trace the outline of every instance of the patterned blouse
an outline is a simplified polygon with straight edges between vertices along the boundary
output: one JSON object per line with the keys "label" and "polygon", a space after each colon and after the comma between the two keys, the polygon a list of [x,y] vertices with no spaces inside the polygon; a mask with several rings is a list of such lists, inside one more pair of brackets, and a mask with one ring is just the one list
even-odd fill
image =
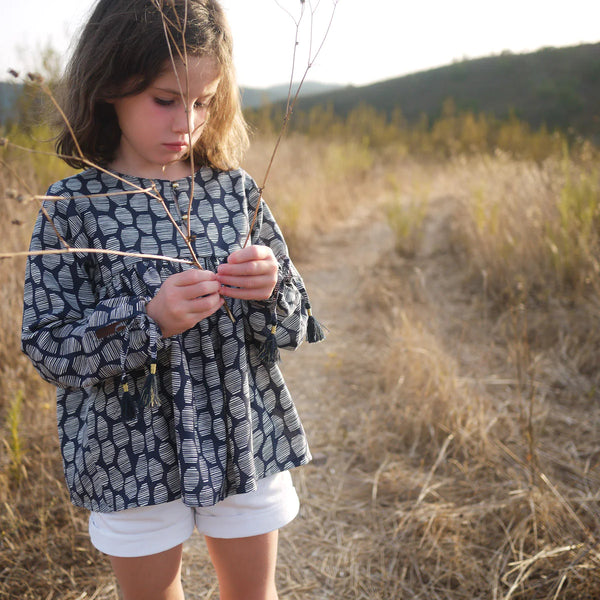
{"label": "patterned blouse", "polygon": [[[28,259],[25,284],[22,347],[43,378],[57,386],[57,419],[64,470],[73,503],[102,513],[182,499],[188,506],[209,506],[229,495],[253,491],[260,478],[307,463],[310,457],[305,434],[277,364],[264,358],[264,346],[269,340],[282,348],[295,349],[305,336],[310,309],[301,278],[288,257],[284,239],[254,181],[243,170],[225,171],[202,168],[192,177],[176,181],[143,179],[91,169],[54,184],[47,194],[60,198],[43,202],[51,222],[40,212],[34,229],[30,250],[34,252],[70,248],[70,252],[32,255]],[[86,248],[191,259],[191,253],[158,200],[144,190],[160,194],[174,219],[184,230],[192,189],[191,228],[194,250],[202,267],[213,270],[244,243],[257,201],[261,203],[250,241],[271,247],[279,263],[278,283],[269,301],[226,300],[234,320],[223,309],[181,334],[163,339],[157,324],[145,313],[145,306],[168,276],[194,266],[159,258],[142,258],[112,253],[75,252],[71,249]]]}

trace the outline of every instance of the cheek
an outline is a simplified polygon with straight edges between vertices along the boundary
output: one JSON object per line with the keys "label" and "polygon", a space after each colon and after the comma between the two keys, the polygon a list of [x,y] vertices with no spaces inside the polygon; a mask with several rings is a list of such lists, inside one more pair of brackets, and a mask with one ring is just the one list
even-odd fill
{"label": "cheek", "polygon": [[204,125],[201,125],[195,129],[191,137],[191,146],[193,147],[200,139],[202,135],[202,133],[204,129]]}
{"label": "cheek", "polygon": [[196,115],[195,127],[192,136],[195,142],[201,135],[206,125],[207,117],[206,113],[202,114]]}
{"label": "cheek", "polygon": [[169,116],[168,112],[165,108],[158,105],[154,103],[150,103],[152,104],[147,105],[144,113],[145,117],[149,124],[159,124],[168,120]]}

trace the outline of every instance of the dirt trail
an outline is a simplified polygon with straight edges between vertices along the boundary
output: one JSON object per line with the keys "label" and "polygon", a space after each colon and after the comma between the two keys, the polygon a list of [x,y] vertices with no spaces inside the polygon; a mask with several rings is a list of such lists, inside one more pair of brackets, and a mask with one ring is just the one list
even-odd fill
{"label": "dirt trail", "polygon": [[[468,328],[478,305],[461,283],[463,277],[450,250],[453,198],[436,196],[430,203],[422,241],[413,258],[400,259],[394,249],[394,237],[378,205],[362,205],[354,216],[321,236],[297,263],[304,278],[316,316],[328,329],[326,342],[303,346],[294,353],[282,352],[282,369],[307,431],[314,459],[311,464],[292,473],[302,503],[299,518],[281,531],[278,570],[278,587],[281,600],[316,600],[393,599],[401,596],[401,588],[390,590],[389,584],[398,582],[396,561],[378,541],[388,538],[395,522],[393,505],[387,513],[377,492],[379,474],[386,469],[386,456],[371,456],[366,466],[363,448],[356,448],[358,432],[369,417],[369,403],[374,400],[373,386],[380,376],[381,366],[374,357],[385,346],[386,324],[378,321],[378,314],[366,298],[386,301],[384,296],[368,287],[381,285],[388,292],[395,289],[408,296],[421,321],[451,342],[458,360],[471,373],[487,373],[494,349]],[[197,535],[185,546],[184,583],[188,600],[216,600],[219,594],[202,539]],[[376,274],[393,272],[399,281],[379,282]],[[405,485],[416,478],[415,473],[407,471],[403,474]],[[393,269],[379,268],[391,261],[397,266]]]}
{"label": "dirt trail", "polygon": [[299,266],[307,285],[316,316],[328,329],[326,342],[320,344],[306,345],[292,356],[283,356],[283,371],[306,425],[313,450],[317,457],[317,463],[322,461],[324,452],[330,459],[339,447],[332,435],[336,422],[332,416],[337,408],[343,413],[344,397],[359,392],[361,373],[356,371],[370,346],[364,329],[368,326],[369,315],[365,313],[362,291],[370,271],[393,250],[393,236],[384,221],[363,213],[322,238],[319,243],[311,252],[311,261]]}
{"label": "dirt trail", "polygon": [[[347,533],[344,512],[351,504],[352,511],[361,510],[370,498],[370,488],[349,472],[354,453],[344,440],[357,414],[349,414],[347,407],[354,407],[364,393],[361,375],[366,375],[362,358],[370,350],[364,329],[368,318],[360,296],[365,277],[374,266],[393,250],[392,234],[383,221],[373,216],[377,209],[367,209],[321,237],[309,252],[309,260],[296,261],[306,283],[315,315],[328,329],[326,342],[304,346],[293,353],[282,352],[282,369],[307,431],[314,458],[312,465],[293,471],[293,477],[303,505],[299,517],[281,532],[278,574],[280,599],[300,600],[355,597],[340,591],[339,582],[348,579],[355,559],[346,536],[371,535],[369,531]],[[202,539],[196,534],[185,546],[183,575],[187,598],[191,600],[218,598],[216,582],[210,568]]]}

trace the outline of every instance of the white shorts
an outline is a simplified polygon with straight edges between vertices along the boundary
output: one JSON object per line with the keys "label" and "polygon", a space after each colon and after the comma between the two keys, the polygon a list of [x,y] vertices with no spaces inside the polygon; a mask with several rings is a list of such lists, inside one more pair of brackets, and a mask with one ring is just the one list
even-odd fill
{"label": "white shorts", "polygon": [[110,513],[90,512],[89,531],[92,543],[100,552],[119,557],[135,557],[151,555],[173,548],[188,539],[196,527],[200,533],[210,537],[223,538],[235,538],[259,535],[278,529],[294,519],[299,509],[299,500],[289,472],[284,471],[258,481],[258,489],[249,493],[230,496],[210,507],[188,507],[180,500],[152,506],[138,507]]}

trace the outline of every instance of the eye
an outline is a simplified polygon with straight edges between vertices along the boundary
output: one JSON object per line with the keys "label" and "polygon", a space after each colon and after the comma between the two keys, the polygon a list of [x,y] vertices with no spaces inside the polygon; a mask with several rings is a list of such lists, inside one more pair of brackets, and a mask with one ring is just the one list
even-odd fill
{"label": "eye", "polygon": [[174,101],[169,99],[164,99],[156,97],[154,100],[155,103],[160,106],[170,106],[172,105]]}
{"label": "eye", "polygon": [[212,99],[212,97],[203,101],[196,101],[194,105],[194,108],[199,109],[208,109],[211,103]]}

